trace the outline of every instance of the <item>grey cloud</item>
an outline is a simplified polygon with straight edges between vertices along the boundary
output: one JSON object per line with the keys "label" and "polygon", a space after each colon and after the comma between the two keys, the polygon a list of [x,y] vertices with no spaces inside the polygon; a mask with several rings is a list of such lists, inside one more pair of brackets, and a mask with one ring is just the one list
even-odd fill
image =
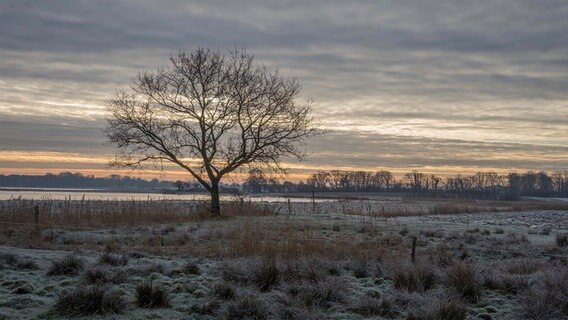
{"label": "grey cloud", "polygon": [[[468,165],[519,165],[566,166],[561,160],[546,160],[560,152],[565,152],[568,115],[565,92],[568,85],[568,3],[563,0],[526,1],[522,0],[459,1],[448,0],[396,1],[270,1],[260,0],[238,1],[61,1],[4,1],[0,3],[0,114],[2,120],[0,150],[90,150],[108,152],[100,144],[104,100],[118,87],[125,87],[139,69],[151,69],[167,63],[167,56],[178,49],[191,49],[198,45],[224,49],[243,45],[270,67],[279,67],[283,74],[297,76],[303,85],[305,94],[315,99],[315,112],[329,128],[342,124],[349,131],[314,140],[312,162],[350,163],[370,166],[374,161],[412,166],[453,164]],[[362,126],[400,128],[399,133],[361,134]],[[472,141],[470,145],[437,138],[446,135]],[[514,159],[489,159],[505,152],[519,156]],[[488,159],[471,159],[468,150],[476,150]],[[35,134],[27,136],[18,135],[19,128]],[[550,143],[562,146],[551,150]]]}
{"label": "grey cloud", "polygon": [[92,154],[100,155],[103,154],[112,154],[113,150],[109,147],[103,144],[105,140],[100,126],[96,123],[90,123],[86,122],[74,124],[64,124],[33,122],[11,122],[2,120],[0,123],[0,135],[2,138],[0,145],[0,150],[15,151],[32,151],[55,152],[62,152]]}

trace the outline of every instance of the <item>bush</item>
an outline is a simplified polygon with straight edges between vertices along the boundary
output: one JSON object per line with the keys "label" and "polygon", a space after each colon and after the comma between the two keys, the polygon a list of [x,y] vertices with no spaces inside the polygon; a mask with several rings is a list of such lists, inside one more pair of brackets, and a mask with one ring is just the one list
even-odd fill
{"label": "bush", "polygon": [[92,286],[90,287],[79,287],[73,290],[64,290],[60,293],[54,306],[53,310],[60,315],[69,317],[86,316],[96,314],[119,313],[126,307],[126,302],[120,293],[112,290],[110,291],[103,287],[97,286]]}
{"label": "bush", "polygon": [[558,247],[564,247],[568,246],[568,233],[564,233],[562,234],[558,233],[556,236],[556,243]]}
{"label": "bush", "polygon": [[232,302],[227,305],[224,311],[224,319],[230,320],[233,319],[257,319],[259,320],[264,319],[268,319],[269,315],[268,309],[261,300],[258,299],[254,296],[249,295],[249,296],[242,297]]}
{"label": "bush", "polygon": [[76,275],[84,269],[84,264],[83,260],[72,255],[68,255],[58,260],[54,261],[48,271],[47,275],[51,276],[62,275]]}
{"label": "bush", "polygon": [[125,255],[119,255],[111,253],[107,251],[100,256],[99,262],[103,264],[107,264],[113,266],[123,266],[127,265],[128,261],[128,257]]}
{"label": "bush", "polygon": [[404,289],[410,292],[423,292],[428,290],[434,287],[435,283],[435,276],[433,271],[429,268],[425,266],[413,266],[408,269],[402,269],[396,270],[393,279],[394,283],[394,287],[398,289]]}
{"label": "bush", "polygon": [[135,297],[136,295],[136,301],[138,306],[144,308],[163,308],[170,307],[169,295],[162,286],[154,286],[151,281],[146,281],[139,284],[136,288]]}
{"label": "bush", "polygon": [[470,302],[477,302],[480,296],[481,289],[481,285],[476,272],[474,265],[463,263],[454,265],[447,273],[447,278],[448,286],[453,289],[464,299]]}
{"label": "bush", "polygon": [[264,263],[255,275],[254,281],[257,287],[263,292],[269,291],[271,289],[280,282],[281,273],[277,266],[275,262],[268,263]]}

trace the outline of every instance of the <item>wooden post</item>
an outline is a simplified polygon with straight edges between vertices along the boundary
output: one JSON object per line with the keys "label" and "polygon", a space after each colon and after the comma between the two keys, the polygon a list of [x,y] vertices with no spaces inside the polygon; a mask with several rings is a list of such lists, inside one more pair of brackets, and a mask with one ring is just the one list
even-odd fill
{"label": "wooden post", "polygon": [[288,205],[288,214],[291,215],[292,210],[291,205],[291,201],[288,197],[287,201]]}
{"label": "wooden post", "polygon": [[312,210],[314,214],[316,211],[315,195],[315,190],[313,190],[312,193],[312,203],[313,207]]}
{"label": "wooden post", "polygon": [[244,199],[242,196],[240,199],[240,214],[243,215],[244,205]]}
{"label": "wooden post", "polygon": [[34,216],[35,228],[36,232],[39,232],[39,205],[35,205],[34,208]]}
{"label": "wooden post", "polygon": [[411,260],[414,265],[415,262],[415,256],[416,248],[417,238],[418,237],[414,236],[412,238],[412,245]]}

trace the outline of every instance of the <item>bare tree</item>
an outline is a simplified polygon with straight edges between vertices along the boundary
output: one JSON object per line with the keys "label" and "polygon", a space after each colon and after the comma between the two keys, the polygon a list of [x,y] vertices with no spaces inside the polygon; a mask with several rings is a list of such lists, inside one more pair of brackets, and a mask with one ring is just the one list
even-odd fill
{"label": "bare tree", "polygon": [[253,63],[253,57],[244,50],[236,49],[227,54],[203,48],[190,52],[180,52],[170,57],[170,66],[151,72],[141,72],[134,80],[129,90],[118,90],[108,104],[110,114],[105,132],[109,142],[119,148],[114,165],[143,169],[149,165],[160,166],[165,162],[177,165],[184,169],[210,192],[213,215],[220,215],[219,184],[223,177],[241,167],[254,167],[281,172],[287,171],[281,165],[281,159],[285,156],[291,156],[301,159],[306,155],[300,148],[307,138],[318,133],[311,111],[309,102],[299,104],[300,85],[295,78],[282,78],[277,71],[269,72],[264,66]]}

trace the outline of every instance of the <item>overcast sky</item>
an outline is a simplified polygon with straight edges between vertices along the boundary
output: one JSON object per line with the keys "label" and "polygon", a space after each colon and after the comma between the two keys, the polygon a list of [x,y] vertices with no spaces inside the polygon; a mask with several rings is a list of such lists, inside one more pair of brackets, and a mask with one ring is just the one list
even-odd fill
{"label": "overcast sky", "polygon": [[330,133],[309,141],[308,147],[312,154],[307,162],[288,164],[299,173],[324,168],[366,169],[388,169],[397,172],[413,169],[439,173],[541,169],[549,171],[568,168],[568,0],[510,0],[462,1],[456,0],[386,1],[254,1],[21,1],[0,1],[0,173],[37,173],[67,170],[106,175],[105,165],[113,156],[113,149],[105,144],[101,129],[105,124],[105,102],[116,88],[126,87],[138,70],[155,68],[166,64],[170,53],[202,46],[226,50],[236,46],[248,48],[258,61],[298,78],[303,88],[303,98],[313,98],[315,114]]}

